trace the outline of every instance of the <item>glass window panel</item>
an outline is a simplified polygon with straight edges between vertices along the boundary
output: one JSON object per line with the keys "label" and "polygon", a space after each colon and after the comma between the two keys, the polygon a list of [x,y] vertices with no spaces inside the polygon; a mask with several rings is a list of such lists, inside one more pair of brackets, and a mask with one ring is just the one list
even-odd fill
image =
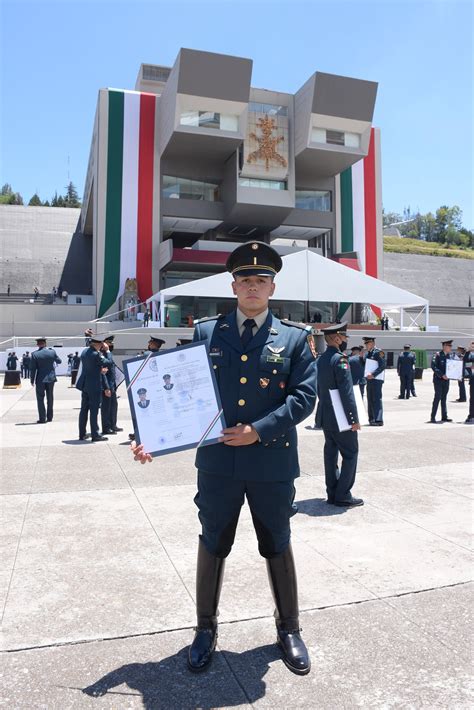
{"label": "glass window panel", "polygon": [[360,135],[356,133],[346,132],[345,135],[345,145],[349,147],[359,148],[360,146]]}
{"label": "glass window panel", "polygon": [[340,145],[344,146],[345,142],[344,141],[344,132],[331,130],[326,130],[326,142],[329,144]]}
{"label": "glass window panel", "polygon": [[238,116],[231,114],[221,114],[220,119],[220,129],[230,131],[237,132],[239,127],[238,124]]}
{"label": "glass window panel", "polygon": [[326,131],[325,129],[317,128],[313,128],[312,131],[312,141],[318,143],[326,143]]}
{"label": "glass window panel", "polygon": [[180,121],[181,125],[195,126],[199,126],[199,111],[183,111],[181,114]]}
{"label": "glass window panel", "polygon": [[220,113],[218,113],[207,111],[199,111],[199,126],[207,128],[220,129]]}
{"label": "glass window panel", "polygon": [[300,190],[295,190],[295,207],[299,209],[303,209],[317,211],[331,211],[331,191]]}

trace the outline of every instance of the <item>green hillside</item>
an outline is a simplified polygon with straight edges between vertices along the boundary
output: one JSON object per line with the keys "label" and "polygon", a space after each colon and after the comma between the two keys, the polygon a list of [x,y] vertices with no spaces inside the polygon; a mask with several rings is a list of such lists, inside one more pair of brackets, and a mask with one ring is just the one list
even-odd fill
{"label": "green hillside", "polygon": [[403,237],[389,236],[384,236],[384,251],[388,252],[418,254],[468,259],[474,259],[474,249],[467,247],[462,248],[458,246],[446,245],[435,242],[428,242],[420,240]]}

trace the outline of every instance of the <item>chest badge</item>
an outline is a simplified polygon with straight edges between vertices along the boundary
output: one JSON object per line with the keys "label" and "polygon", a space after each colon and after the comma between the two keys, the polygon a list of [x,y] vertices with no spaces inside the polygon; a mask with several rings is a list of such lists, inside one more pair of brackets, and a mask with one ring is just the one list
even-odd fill
{"label": "chest badge", "polygon": [[273,335],[277,335],[278,333],[278,331],[272,327],[269,328],[269,333]]}
{"label": "chest badge", "polygon": [[284,381],[280,381],[279,384],[279,388],[281,389],[285,389],[286,385],[286,384]]}
{"label": "chest badge", "polygon": [[285,346],[279,347],[268,345],[268,349],[273,353],[277,355],[284,351],[285,350]]}
{"label": "chest badge", "polygon": [[228,323],[223,323],[221,324],[220,324],[219,328],[221,329],[225,329],[230,327]]}
{"label": "chest badge", "polygon": [[259,381],[260,386],[263,388],[269,387],[268,386],[271,380],[268,378],[260,378]]}

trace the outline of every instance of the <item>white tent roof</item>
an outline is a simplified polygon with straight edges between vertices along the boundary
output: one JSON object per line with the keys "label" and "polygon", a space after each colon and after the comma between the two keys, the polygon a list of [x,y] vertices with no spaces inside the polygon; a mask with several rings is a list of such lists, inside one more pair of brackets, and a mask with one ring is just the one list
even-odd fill
{"label": "white tent roof", "polygon": [[[294,301],[369,303],[383,308],[425,306],[429,301],[412,293],[362,273],[305,249],[283,257],[283,268],[276,278],[275,300]],[[233,279],[230,273],[225,272],[164,289],[147,300],[159,300],[162,296],[166,301],[177,296],[190,296],[220,298],[232,297],[231,283]]]}

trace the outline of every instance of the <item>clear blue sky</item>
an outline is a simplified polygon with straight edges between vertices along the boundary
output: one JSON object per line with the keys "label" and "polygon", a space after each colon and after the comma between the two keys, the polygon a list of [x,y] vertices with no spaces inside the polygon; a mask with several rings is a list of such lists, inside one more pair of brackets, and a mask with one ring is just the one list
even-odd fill
{"label": "clear blue sky", "polygon": [[463,209],[465,226],[472,227],[472,124],[472,2],[468,0],[389,1],[289,0],[228,0],[183,2],[179,0],[112,0],[44,2],[0,0],[2,69],[1,184],[8,182],[28,200],[37,189],[42,199],[50,198],[55,191],[63,192],[68,179],[68,155],[70,176],[82,195],[98,89],[107,86],[133,89],[140,62],[172,65],[181,46],[237,55],[254,59],[252,86],[295,92],[315,70],[379,81],[374,123],[382,129],[383,199],[385,210],[401,211],[405,205],[426,212],[443,204],[458,205]]}

